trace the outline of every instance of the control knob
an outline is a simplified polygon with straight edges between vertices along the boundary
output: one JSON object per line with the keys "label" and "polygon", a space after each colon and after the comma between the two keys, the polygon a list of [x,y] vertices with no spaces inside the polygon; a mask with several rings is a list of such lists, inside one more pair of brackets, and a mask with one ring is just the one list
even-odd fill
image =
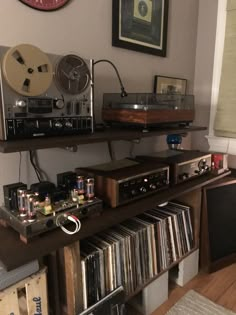
{"label": "control knob", "polygon": [[207,165],[207,163],[206,159],[201,159],[199,162],[198,166],[199,170],[198,172],[196,171],[194,172],[200,174],[204,172],[204,171],[208,171],[209,169],[209,165]]}
{"label": "control knob", "polygon": [[60,129],[64,126],[63,125],[60,121],[56,121],[58,122],[55,122],[54,126],[56,127],[54,128]]}
{"label": "control knob", "polygon": [[54,107],[58,109],[63,109],[65,105],[63,99],[55,99],[54,102]]}
{"label": "control knob", "polygon": [[17,100],[15,106],[21,108],[25,108],[27,105],[26,101],[21,99],[22,100]]}
{"label": "control knob", "polygon": [[71,122],[69,121],[68,120],[65,124],[66,127],[68,128],[72,128],[73,126]]}
{"label": "control knob", "polygon": [[189,174],[187,173],[181,173],[183,174],[179,174],[179,176],[178,176],[180,180],[183,180],[181,181],[188,179],[189,178]]}
{"label": "control knob", "polygon": [[134,196],[138,195],[137,194],[137,190],[133,189],[131,191],[131,195]]}
{"label": "control knob", "polygon": [[154,184],[150,184],[149,188],[150,186],[150,189],[154,190],[158,187]]}
{"label": "control knob", "polygon": [[141,193],[146,193],[147,191],[148,190],[144,187],[141,187],[140,190]]}

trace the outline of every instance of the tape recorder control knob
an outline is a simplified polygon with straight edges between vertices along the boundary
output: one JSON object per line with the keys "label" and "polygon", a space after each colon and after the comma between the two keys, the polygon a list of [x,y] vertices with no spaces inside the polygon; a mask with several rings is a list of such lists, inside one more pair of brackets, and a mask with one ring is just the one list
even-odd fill
{"label": "tape recorder control knob", "polygon": [[21,99],[22,100],[17,100],[15,106],[19,108],[25,108],[27,105],[26,101]]}
{"label": "tape recorder control knob", "polygon": [[57,109],[63,109],[65,105],[63,99],[56,99],[54,102],[54,107]]}
{"label": "tape recorder control knob", "polygon": [[158,187],[154,184],[150,184],[149,188],[150,186],[150,189],[154,190]]}
{"label": "tape recorder control knob", "polygon": [[56,127],[54,128],[60,129],[64,126],[63,125],[61,122],[57,121],[58,122],[55,122],[54,126]]}
{"label": "tape recorder control knob", "polygon": [[72,128],[73,126],[71,122],[67,121],[65,124],[66,127],[68,128]]}

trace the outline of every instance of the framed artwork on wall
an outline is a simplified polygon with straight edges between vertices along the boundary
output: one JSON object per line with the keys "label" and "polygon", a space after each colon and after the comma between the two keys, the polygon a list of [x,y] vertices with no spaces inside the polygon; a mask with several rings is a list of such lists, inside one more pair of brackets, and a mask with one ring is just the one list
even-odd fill
{"label": "framed artwork on wall", "polygon": [[168,13],[168,0],[113,0],[112,11],[112,45],[118,47],[124,48],[154,55],[165,57],[166,55],[167,35]]}
{"label": "framed artwork on wall", "polygon": [[154,93],[167,94],[179,94],[184,95],[186,94],[187,84],[187,80],[185,79],[177,78],[173,77],[161,76],[156,75],[155,77],[154,75]]}

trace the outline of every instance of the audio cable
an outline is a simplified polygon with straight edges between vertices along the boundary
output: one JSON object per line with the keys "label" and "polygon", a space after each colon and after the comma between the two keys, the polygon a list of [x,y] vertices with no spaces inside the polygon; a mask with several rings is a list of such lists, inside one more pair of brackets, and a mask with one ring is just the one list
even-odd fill
{"label": "audio cable", "polygon": [[[81,223],[79,219],[74,215],[64,213],[66,214],[60,215],[62,216],[57,217],[56,221],[56,225],[61,228],[61,230],[65,233],[69,235],[72,235],[80,231],[81,227]],[[75,229],[71,231],[66,228],[65,228],[64,224],[65,224],[67,220],[75,224]]]}

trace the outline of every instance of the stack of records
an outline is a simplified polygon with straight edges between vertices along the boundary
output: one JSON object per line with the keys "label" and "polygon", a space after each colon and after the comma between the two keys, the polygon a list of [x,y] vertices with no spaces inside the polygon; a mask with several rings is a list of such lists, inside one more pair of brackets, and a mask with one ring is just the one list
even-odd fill
{"label": "stack of records", "polygon": [[83,308],[86,309],[96,303],[118,287],[123,285],[126,295],[130,295],[138,288],[142,286],[189,252],[194,246],[193,232],[191,223],[190,212],[190,207],[179,203],[170,202],[165,206],[151,209],[110,229],[81,241],[81,260],[83,291]]}

